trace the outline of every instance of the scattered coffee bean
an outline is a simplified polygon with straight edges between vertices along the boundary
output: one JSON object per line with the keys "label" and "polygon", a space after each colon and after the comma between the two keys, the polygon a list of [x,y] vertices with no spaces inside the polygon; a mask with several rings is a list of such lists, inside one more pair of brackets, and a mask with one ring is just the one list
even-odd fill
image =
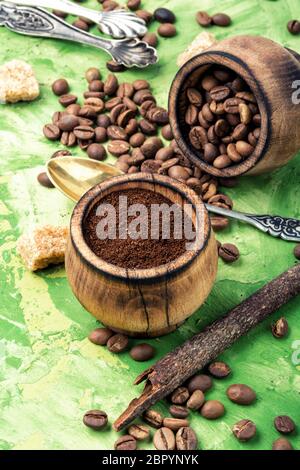
{"label": "scattered coffee bean", "polygon": [[94,130],[92,127],[88,126],[78,126],[74,128],[74,133],[77,138],[81,140],[89,140],[93,138],[94,136]]}
{"label": "scattered coffee bean", "polygon": [[176,436],[176,449],[179,450],[196,450],[197,448],[197,437],[193,429],[189,427],[182,427],[177,431]]}
{"label": "scattered coffee bean", "polygon": [[163,422],[163,426],[168,428],[172,430],[173,431],[177,431],[182,427],[186,427],[190,424],[189,423],[187,419],[173,418],[175,417],[171,418],[167,417],[169,418],[164,418]]}
{"label": "scattered coffee bean", "polygon": [[116,60],[111,60],[106,62],[106,66],[108,70],[114,73],[120,73],[125,71],[126,70],[126,66],[122,64],[115,61]]}
{"label": "scattered coffee bean", "polygon": [[67,107],[72,104],[76,103],[77,99],[78,99],[77,96],[76,96],[72,94],[64,94],[60,96],[59,101],[59,102],[62,106]]}
{"label": "scattered coffee bean", "polygon": [[271,329],[272,331],[273,336],[277,338],[282,338],[286,336],[288,332],[288,324],[287,320],[283,317],[282,317],[279,319],[273,324]]}
{"label": "scattered coffee bean", "polygon": [[212,216],[210,219],[213,230],[217,232],[223,230],[229,226],[229,221],[226,217],[218,216]]}
{"label": "scattered coffee bean", "polygon": [[[74,132],[70,132],[64,131],[61,136],[60,142],[64,145],[68,147],[72,147],[76,144],[77,140],[76,136],[75,136]],[[79,144],[81,143],[78,140]]]}
{"label": "scattered coffee bean", "polygon": [[290,20],[287,25],[287,28],[290,33],[296,35],[300,34],[300,21],[296,20]]}
{"label": "scattered coffee bean", "polygon": [[117,77],[113,74],[109,74],[104,84],[104,91],[106,95],[111,96],[115,94],[119,86]]}
{"label": "scattered coffee bean", "polygon": [[295,258],[299,259],[300,261],[300,244],[298,244],[294,249],[294,254]]}
{"label": "scattered coffee bean", "polygon": [[148,11],[144,10],[137,10],[136,13],[137,16],[145,21],[146,24],[148,24],[152,21],[153,17],[153,14]]}
{"label": "scattered coffee bean", "polygon": [[43,132],[46,138],[52,141],[58,140],[61,134],[60,129],[54,124],[46,124],[43,128]]}
{"label": "scattered coffee bean", "polygon": [[253,403],[256,399],[256,394],[253,389],[246,385],[242,384],[234,384],[230,386],[229,386],[226,392],[227,395],[230,400],[235,403],[241,405],[249,405]]}
{"label": "scattered coffee bean", "polygon": [[175,36],[177,33],[176,27],[171,23],[164,23],[160,25],[157,31],[160,36],[163,37],[167,38]]}
{"label": "scattered coffee bean", "polygon": [[147,426],[140,424],[132,424],[128,429],[128,434],[134,438],[138,441],[146,440],[149,438],[150,434],[150,432]]}
{"label": "scattered coffee bean", "polygon": [[207,391],[212,387],[212,379],[208,375],[202,374],[198,374],[194,376],[187,382],[187,387],[190,394],[191,394],[196,390],[200,390],[205,393]]}
{"label": "scattered coffee bean", "polygon": [[185,403],[188,400],[189,396],[189,392],[187,388],[185,387],[180,387],[173,391],[173,392],[171,395],[171,401],[173,404],[177,404],[181,405]]}
{"label": "scattered coffee bean", "polygon": [[85,74],[85,77],[88,82],[92,82],[95,80],[101,80],[101,74],[99,69],[94,67],[92,67],[88,69]]}
{"label": "scattered coffee bean", "polygon": [[211,375],[216,378],[224,378],[231,374],[231,369],[226,363],[219,361],[218,362],[214,362],[209,365],[208,369]]}
{"label": "scattered coffee bean", "polygon": [[220,402],[216,400],[209,400],[205,402],[200,411],[201,414],[204,418],[212,420],[217,419],[222,416],[224,415],[225,411],[224,405]]}
{"label": "scattered coffee bean", "polygon": [[51,158],[55,158],[59,157],[70,156],[72,155],[70,151],[65,149],[62,149],[57,151],[52,154]]}
{"label": "scattered coffee bean", "polygon": [[127,154],[129,152],[130,148],[130,146],[128,142],[121,140],[113,140],[108,144],[107,148],[110,153],[115,156],[119,156],[123,154]]}
{"label": "scattered coffee bean", "polygon": [[94,134],[95,142],[97,143],[102,143],[106,141],[107,139],[107,131],[105,127],[97,127],[94,129],[95,135]]}
{"label": "scattered coffee bean", "polygon": [[54,186],[53,184],[49,178],[46,172],[41,172],[37,177],[38,182],[43,186],[49,188],[54,188]]}
{"label": "scattered coffee bean", "polygon": [[132,451],[136,450],[137,446],[137,444],[136,440],[133,436],[129,435],[124,435],[117,439],[117,440],[114,445],[114,449],[118,451]]}
{"label": "scattered coffee bean", "polygon": [[239,259],[240,254],[238,248],[234,245],[230,243],[225,243],[224,245],[223,243],[219,249],[219,255],[225,262],[230,263],[231,263]]}
{"label": "scattered coffee bean", "polygon": [[81,30],[88,32],[90,26],[82,19],[77,18],[72,24],[75,27]]}
{"label": "scattered coffee bean", "polygon": [[107,328],[97,328],[91,332],[88,338],[93,343],[97,345],[102,345],[102,346],[106,345],[109,338],[115,334],[113,331]]}
{"label": "scattered coffee bean", "polygon": [[226,14],[222,13],[218,13],[212,16],[212,21],[214,25],[221,26],[225,27],[230,25],[231,23],[231,18]]}
{"label": "scattered coffee bean", "polygon": [[148,32],[143,36],[142,41],[146,42],[148,45],[155,48],[157,46],[158,42],[158,38],[156,34],[152,32]]}
{"label": "scattered coffee bean", "polygon": [[139,132],[139,133],[134,134],[130,137],[129,142],[132,147],[140,147],[145,141],[145,136],[143,133]]}
{"label": "scattered coffee bean", "polygon": [[173,12],[170,10],[166,8],[157,8],[154,12],[154,19],[159,22],[162,23],[174,23],[176,20],[176,18]]}
{"label": "scattered coffee bean", "polygon": [[200,390],[195,390],[190,397],[187,402],[187,407],[190,409],[195,410],[199,409],[203,405],[205,401],[205,397],[202,391]]}
{"label": "scattered coffee bean", "polygon": [[173,139],[173,135],[170,124],[166,124],[162,129],[161,133],[162,133],[163,138],[169,141],[171,141]]}
{"label": "scattered coffee bean", "polygon": [[143,419],[151,426],[155,428],[159,428],[162,426],[163,422],[163,418],[159,412],[155,411],[156,410],[148,409],[150,410],[145,411],[143,415]]}
{"label": "scattered coffee bean", "polygon": [[93,80],[89,83],[88,87],[90,92],[98,93],[104,91],[104,83],[100,80]]}
{"label": "scattered coffee bean", "polygon": [[141,344],[134,346],[130,351],[130,356],[136,361],[143,362],[149,360],[153,358],[155,354],[155,349],[150,345],[146,343],[141,343]]}
{"label": "scattered coffee bean", "polygon": [[295,424],[293,420],[288,416],[284,415],[280,416],[277,416],[274,420],[274,425],[277,431],[283,434],[288,434],[292,433],[295,429]]}
{"label": "scattered coffee bean", "polygon": [[83,421],[85,425],[95,430],[100,430],[104,428],[107,424],[108,423],[108,419],[107,415],[104,411],[98,410],[91,410],[87,412],[86,412],[83,418]]}
{"label": "scattered coffee bean", "polygon": [[78,117],[71,114],[67,114],[69,115],[62,116],[62,118],[58,121],[57,126],[58,126],[60,130],[64,131],[68,131],[68,132],[72,131],[75,127],[79,125],[79,121]]}
{"label": "scattered coffee bean", "polygon": [[130,10],[134,11],[138,10],[141,4],[141,0],[128,0],[127,5],[127,6]]}
{"label": "scattered coffee bean", "polygon": [[186,407],[178,405],[171,405],[169,409],[170,414],[175,418],[185,419],[188,415],[189,414],[189,410]]}
{"label": "scattered coffee bean", "polygon": [[109,338],[107,342],[107,346],[109,350],[110,351],[114,353],[120,353],[126,350],[128,345],[128,337],[122,334],[115,334]]}
{"label": "scattered coffee bean", "polygon": [[211,25],[212,23],[212,17],[209,15],[204,11],[200,11],[196,13],[196,19],[200,26],[207,27]]}
{"label": "scattered coffee bean", "polygon": [[286,451],[289,450],[293,450],[293,448],[291,444],[287,439],[282,437],[283,438],[279,438],[273,442],[272,446],[272,450],[282,450]]}
{"label": "scattered coffee bean", "polygon": [[248,441],[254,437],[256,433],[256,427],[254,423],[250,420],[244,419],[238,422],[233,426],[232,431],[235,437],[240,441],[244,442]]}
{"label": "scattered coffee bean", "polygon": [[66,79],[58,79],[54,81],[52,85],[52,90],[55,95],[59,96],[67,94],[69,91],[69,85]]}
{"label": "scattered coffee bean", "polygon": [[175,448],[175,436],[172,430],[166,427],[162,427],[155,432],[153,439],[153,443],[156,449],[159,450],[174,450]]}
{"label": "scattered coffee bean", "polygon": [[102,161],[106,158],[106,150],[104,146],[99,143],[91,143],[87,148],[87,153],[89,157],[90,158],[95,160]]}

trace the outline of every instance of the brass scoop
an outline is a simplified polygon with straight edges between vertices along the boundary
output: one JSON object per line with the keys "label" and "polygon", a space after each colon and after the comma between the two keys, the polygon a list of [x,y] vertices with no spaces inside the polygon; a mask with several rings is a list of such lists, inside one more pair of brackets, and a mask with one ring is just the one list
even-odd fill
{"label": "brass scoop", "polygon": [[[73,201],[77,202],[85,192],[95,185],[111,177],[124,174],[123,172],[111,165],[91,159],[67,156],[50,159],[47,164],[47,174],[53,184],[66,196]],[[287,241],[300,242],[300,221],[292,218],[284,218],[280,216],[260,215],[247,214],[211,205],[206,203],[206,207],[209,212],[223,216],[236,219],[245,222],[274,237],[279,237]]]}

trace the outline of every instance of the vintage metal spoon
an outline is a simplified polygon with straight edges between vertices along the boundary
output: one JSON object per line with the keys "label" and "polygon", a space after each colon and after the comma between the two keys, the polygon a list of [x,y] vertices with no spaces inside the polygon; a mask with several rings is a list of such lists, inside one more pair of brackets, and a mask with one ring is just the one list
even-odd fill
{"label": "vintage metal spoon", "polygon": [[[47,166],[47,174],[52,182],[62,193],[73,201],[77,202],[86,191],[96,184],[101,182],[110,177],[117,176],[123,174],[119,169],[110,165],[95,160],[77,157],[58,157],[48,161]],[[247,214],[214,206],[210,204],[205,204],[208,211],[212,213],[236,219],[245,222],[274,237],[279,237],[287,241],[300,242],[300,221],[292,218],[284,218],[280,216],[260,215]]]}
{"label": "vintage metal spoon", "polygon": [[19,6],[27,6],[47,8],[62,11],[66,13],[86,18],[97,24],[102,32],[118,39],[125,38],[131,38],[145,35],[147,31],[146,25],[144,21],[133,13],[125,10],[116,10],[108,12],[101,12],[84,7],[68,0],[10,0],[9,2]]}
{"label": "vintage metal spoon", "polygon": [[158,59],[156,50],[144,42],[135,38],[119,40],[105,39],[101,37],[87,33],[76,28],[49,12],[42,9],[24,6],[17,6],[13,4],[5,2],[0,2],[0,26],[4,26],[13,31],[21,34],[33,36],[62,39],[73,41],[99,48],[108,52],[115,61],[128,67],[135,66],[141,68],[147,67],[148,65],[156,63]]}

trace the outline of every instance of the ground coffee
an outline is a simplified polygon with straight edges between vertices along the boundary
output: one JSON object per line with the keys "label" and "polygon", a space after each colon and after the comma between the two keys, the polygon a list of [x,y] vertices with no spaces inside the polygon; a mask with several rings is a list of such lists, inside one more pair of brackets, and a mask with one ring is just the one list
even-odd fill
{"label": "ground coffee", "polygon": [[[183,237],[180,239],[174,239],[174,215],[171,211],[170,220],[170,235],[168,239],[163,239],[162,234],[162,218],[161,213],[159,219],[159,235],[158,239],[151,239],[151,204],[166,204],[170,207],[173,203],[168,199],[158,193],[143,189],[130,189],[122,191],[117,191],[110,194],[100,202],[112,205],[116,211],[116,239],[99,239],[96,230],[98,224],[105,216],[98,216],[96,212],[99,204],[96,204],[87,217],[84,224],[84,237],[87,243],[94,253],[102,259],[110,263],[124,268],[135,269],[146,269],[162,265],[174,260],[183,254],[186,250],[186,244],[188,241],[184,236],[184,230],[182,231]],[[119,238],[119,196],[127,196],[128,207],[134,204],[141,204],[147,208],[147,221],[141,217],[140,221],[148,223],[148,239],[132,239],[129,232],[124,240]],[[128,225],[137,216],[127,216]],[[184,212],[180,208],[182,216]]]}

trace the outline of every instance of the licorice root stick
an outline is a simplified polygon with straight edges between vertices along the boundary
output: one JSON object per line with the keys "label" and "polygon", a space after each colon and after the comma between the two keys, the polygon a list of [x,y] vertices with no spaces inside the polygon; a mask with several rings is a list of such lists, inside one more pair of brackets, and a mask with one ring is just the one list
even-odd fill
{"label": "licorice root stick", "polygon": [[264,286],[224,316],[213,323],[161,359],[155,364],[136,378],[135,384],[146,381],[144,390],[140,397],[133,400],[113,425],[114,429],[118,431],[122,429],[156,402],[170,394],[174,389],[183,384],[186,380],[204,367],[230,346],[239,338],[245,334],[291,299],[300,293],[300,263],[299,263]]}

